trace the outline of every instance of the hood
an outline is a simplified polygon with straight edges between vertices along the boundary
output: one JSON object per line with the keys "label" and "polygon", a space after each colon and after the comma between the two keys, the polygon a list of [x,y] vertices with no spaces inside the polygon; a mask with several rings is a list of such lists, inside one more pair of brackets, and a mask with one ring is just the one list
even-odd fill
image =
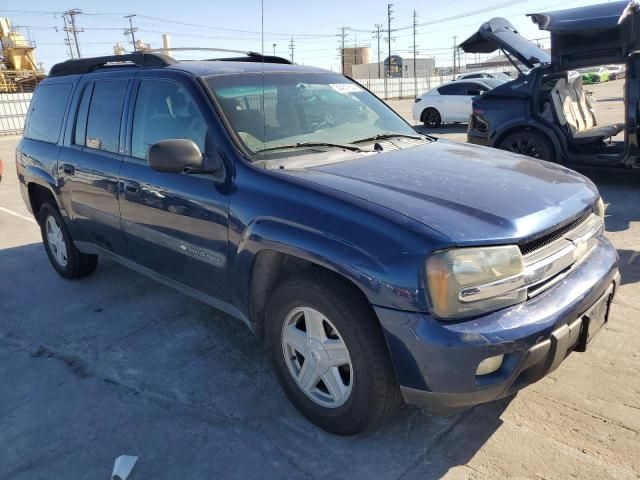
{"label": "hood", "polygon": [[519,243],[533,239],[573,220],[592,208],[599,195],[593,184],[577,173],[556,165],[498,150],[439,140],[422,146],[361,157],[342,162],[293,170],[284,169],[277,172],[347,193],[387,208],[423,224],[448,237],[458,245]]}
{"label": "hood", "polygon": [[640,47],[640,32],[638,16],[638,4],[619,1],[546,13],[529,14],[532,20],[540,29],[551,32],[551,54],[553,67],[574,68],[609,63],[623,62],[630,53]]}
{"label": "hood", "polygon": [[548,53],[520,35],[518,31],[510,22],[503,18],[498,17],[482,24],[477,32],[461,44],[460,48],[467,53],[480,53],[485,54],[492,53],[499,49],[501,49],[514,56],[524,65],[530,69],[540,65],[550,63],[551,59]]}

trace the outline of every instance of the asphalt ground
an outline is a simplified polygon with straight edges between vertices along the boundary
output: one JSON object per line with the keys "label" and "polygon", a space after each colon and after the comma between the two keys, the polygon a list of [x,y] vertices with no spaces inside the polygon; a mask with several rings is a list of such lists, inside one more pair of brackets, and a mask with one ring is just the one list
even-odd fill
{"label": "asphalt ground", "polygon": [[25,207],[18,189],[13,153],[18,137],[0,138],[0,154],[5,166],[0,189],[0,479],[108,479],[115,457],[126,453],[140,457],[129,479],[294,478],[343,479],[517,478],[562,479],[640,478],[640,328],[640,186],[637,178],[610,174],[593,176],[608,206],[606,222],[608,234],[620,254],[623,279],[609,325],[601,331],[586,353],[573,353],[554,373],[515,396],[449,417],[433,417],[414,407],[404,407],[397,415],[373,431],[347,439],[327,434],[306,421],[285,398],[267,361],[263,347],[242,324],[205,305],[104,259],[93,276],[79,281],[65,281],[52,270],[41,243],[39,229]]}

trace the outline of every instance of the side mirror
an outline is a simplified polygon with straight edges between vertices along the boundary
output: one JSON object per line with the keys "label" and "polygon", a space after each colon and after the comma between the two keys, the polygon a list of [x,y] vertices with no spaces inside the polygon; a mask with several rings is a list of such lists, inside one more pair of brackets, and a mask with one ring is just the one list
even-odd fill
{"label": "side mirror", "polygon": [[152,169],[160,172],[175,173],[181,173],[187,170],[193,169],[198,170],[203,168],[203,156],[198,146],[192,140],[184,139],[171,139],[158,142],[152,145],[148,151],[147,160]]}

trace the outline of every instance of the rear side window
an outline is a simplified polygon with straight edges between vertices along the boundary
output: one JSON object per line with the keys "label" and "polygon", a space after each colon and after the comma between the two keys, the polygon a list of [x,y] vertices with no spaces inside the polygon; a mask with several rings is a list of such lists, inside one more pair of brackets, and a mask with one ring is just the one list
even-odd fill
{"label": "rear side window", "polygon": [[[118,153],[120,127],[127,85],[127,80],[95,82],[91,97],[87,119],[85,146],[91,148],[114,153]],[[76,135],[76,143],[83,140]],[[86,89],[85,95],[90,94],[90,89]],[[76,126],[76,133],[83,131]]]}
{"label": "rear side window", "polygon": [[72,88],[72,84],[43,84],[38,87],[31,102],[28,115],[28,119],[24,134],[26,138],[37,140],[49,143],[57,143],[62,129],[63,119]]}
{"label": "rear side window", "polygon": [[466,95],[466,83],[450,83],[452,84],[445,85],[439,88],[438,87],[438,92],[442,95]]}

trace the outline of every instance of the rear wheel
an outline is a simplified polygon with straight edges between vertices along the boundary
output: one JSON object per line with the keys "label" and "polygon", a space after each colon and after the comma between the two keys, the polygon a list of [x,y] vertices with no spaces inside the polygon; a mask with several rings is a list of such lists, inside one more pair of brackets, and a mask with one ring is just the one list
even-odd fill
{"label": "rear wheel", "polygon": [[442,119],[440,113],[434,108],[430,107],[425,110],[422,115],[422,120],[425,126],[429,128],[436,128],[440,127],[442,123]]}
{"label": "rear wheel", "polygon": [[550,161],[555,161],[555,156],[551,142],[541,134],[537,132],[529,130],[521,130],[509,135],[500,143],[499,148],[505,150],[543,160]]}
{"label": "rear wheel", "polygon": [[93,272],[96,268],[98,263],[98,259],[97,255],[82,254],[74,245],[69,232],[56,206],[48,202],[41,206],[38,217],[45,249],[51,263],[55,270],[63,277],[69,279],[74,279],[83,277]]}
{"label": "rear wheel", "polygon": [[310,272],[286,280],[277,288],[267,309],[266,338],[272,360],[281,385],[290,400],[305,417],[323,429],[339,435],[349,435],[358,433],[389,415],[400,402],[400,396],[385,341],[374,314],[369,307],[349,285],[322,272]]}

